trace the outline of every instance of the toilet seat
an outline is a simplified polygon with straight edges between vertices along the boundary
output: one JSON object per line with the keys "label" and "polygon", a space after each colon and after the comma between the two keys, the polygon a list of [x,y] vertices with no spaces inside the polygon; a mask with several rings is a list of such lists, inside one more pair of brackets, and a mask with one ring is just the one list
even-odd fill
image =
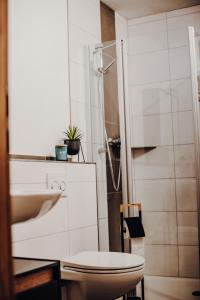
{"label": "toilet seat", "polygon": [[116,274],[123,273],[132,272],[140,270],[144,268],[144,258],[133,254],[113,252],[82,252],[74,256],[68,258],[62,261],[62,270],[65,271],[71,270],[73,272],[85,273],[106,274]]}

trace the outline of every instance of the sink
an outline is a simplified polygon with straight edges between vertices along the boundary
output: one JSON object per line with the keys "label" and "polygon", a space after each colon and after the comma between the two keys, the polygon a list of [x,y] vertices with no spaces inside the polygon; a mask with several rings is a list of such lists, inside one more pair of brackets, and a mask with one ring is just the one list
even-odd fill
{"label": "sink", "polygon": [[54,206],[61,196],[62,192],[61,190],[54,190],[47,189],[43,190],[34,190],[36,191],[30,190],[12,190],[11,193],[11,206],[12,216],[11,220],[12,224],[20,222],[24,222],[31,219],[38,218],[44,215],[51,210],[53,206]]}

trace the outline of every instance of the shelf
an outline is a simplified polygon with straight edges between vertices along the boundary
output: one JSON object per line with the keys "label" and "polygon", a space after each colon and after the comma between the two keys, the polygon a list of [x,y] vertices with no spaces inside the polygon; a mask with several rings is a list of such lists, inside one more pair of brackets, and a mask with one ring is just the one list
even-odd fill
{"label": "shelf", "polygon": [[152,150],[156,148],[158,146],[132,146],[131,149],[134,150],[138,150],[142,149],[147,150]]}

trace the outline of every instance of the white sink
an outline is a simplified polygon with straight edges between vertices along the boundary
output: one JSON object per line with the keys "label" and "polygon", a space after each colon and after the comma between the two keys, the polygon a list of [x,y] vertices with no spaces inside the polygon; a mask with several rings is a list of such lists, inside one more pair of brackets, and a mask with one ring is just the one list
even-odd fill
{"label": "white sink", "polygon": [[48,212],[56,203],[61,196],[62,192],[61,190],[53,190],[48,189],[44,190],[38,190],[34,191],[32,190],[28,191],[20,190],[15,190],[11,191],[11,200],[12,220],[11,218],[12,224],[14,223],[23,222],[37,217],[37,218],[42,216]]}

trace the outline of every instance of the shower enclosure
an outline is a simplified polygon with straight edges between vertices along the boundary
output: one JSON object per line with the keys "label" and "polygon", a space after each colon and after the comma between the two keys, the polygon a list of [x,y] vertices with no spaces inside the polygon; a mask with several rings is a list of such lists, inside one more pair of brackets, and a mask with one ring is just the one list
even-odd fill
{"label": "shower enclosure", "polygon": [[[173,28],[169,30],[164,49],[156,50],[160,32],[165,35],[164,29],[156,28],[154,32],[147,30],[152,25],[148,21],[146,35],[140,33],[137,26],[129,27],[129,39],[123,43],[119,41],[112,41],[92,47],[91,54],[91,84],[93,93],[90,101],[95,101],[100,108],[101,114],[99,120],[93,118],[92,128],[99,126],[102,130],[102,145],[99,149],[98,156],[108,153],[110,173],[107,177],[107,182],[112,183],[113,189],[117,190],[119,181],[119,163],[114,171],[116,157],[121,164],[123,189],[123,195],[115,207],[119,207],[120,202],[142,202],[143,222],[146,235],[145,239],[136,239],[131,241],[130,247],[133,252],[145,256],[146,263],[145,274],[145,295],[147,300],[191,300],[196,298],[194,292],[200,290],[199,275],[199,223],[200,167],[200,111],[199,104],[200,52],[200,35],[191,27],[184,28],[185,40],[183,45],[181,41],[171,41],[169,37],[173,32]],[[111,116],[119,118],[122,127],[116,132],[109,131],[106,122],[106,107],[110,106],[114,109],[113,105],[120,107],[119,116]],[[107,87],[116,85],[117,80],[117,93],[106,95]],[[115,229],[109,233],[119,237],[119,223],[115,219]],[[120,136],[122,141],[121,150],[116,154],[113,150],[120,140]],[[154,42],[151,49],[149,44],[144,42],[154,35]],[[116,211],[109,211],[110,218],[118,216]],[[125,59],[129,68],[124,67]],[[109,76],[114,71],[115,76]],[[128,48],[127,52],[124,43]],[[115,101],[109,99],[113,97]]]}

